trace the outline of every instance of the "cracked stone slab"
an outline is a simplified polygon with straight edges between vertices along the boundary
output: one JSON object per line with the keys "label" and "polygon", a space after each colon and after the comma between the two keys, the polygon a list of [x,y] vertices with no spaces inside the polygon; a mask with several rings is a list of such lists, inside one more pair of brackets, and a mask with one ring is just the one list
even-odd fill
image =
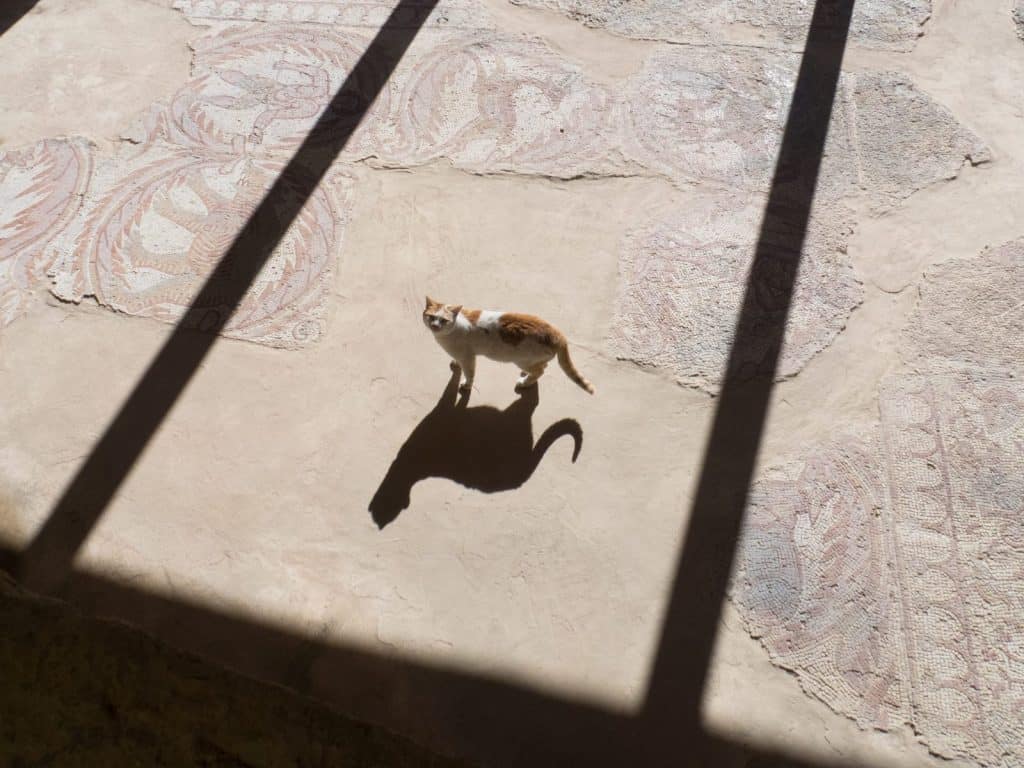
{"label": "cracked stone slab", "polygon": [[1024,728],[1019,713],[1024,694],[1024,385],[1019,378],[976,372],[972,374],[902,375],[886,380],[880,392],[881,426],[872,434],[812,448],[799,460],[768,472],[753,490],[731,592],[753,635],[761,640],[775,663],[796,673],[804,689],[865,727],[888,729],[909,722],[931,750],[945,757],[970,757],[987,765],[1013,766],[1024,751]]}
{"label": "cracked stone slab", "polygon": [[44,284],[48,263],[44,253],[51,238],[62,230],[74,216],[90,177],[92,147],[84,138],[46,139],[24,148],[0,153],[0,328],[10,323],[23,311],[26,299],[33,289]]}
{"label": "cracked stone slab", "polygon": [[[282,162],[243,155],[233,159],[155,143],[97,164],[93,182],[78,216],[51,248],[54,264],[50,272],[56,297],[77,303],[87,297],[120,312],[203,329],[218,327],[229,310],[223,299],[187,312],[193,299],[249,219],[283,167]],[[336,171],[317,187],[223,329],[223,335],[280,347],[298,347],[317,339],[321,332],[328,288],[347,219],[349,181]],[[221,289],[230,296],[235,290],[228,275]]]}
{"label": "cracked stone slab", "polygon": [[969,368],[1020,372],[1024,366],[1024,239],[1018,239],[970,258],[954,260],[937,265],[926,272],[920,286],[919,301],[905,331],[901,351],[905,360],[920,368]]}
{"label": "cracked stone slab", "polygon": [[[734,197],[714,196],[668,211],[628,233],[619,251],[619,283],[611,344],[619,358],[665,370],[679,382],[714,392],[720,387],[754,254],[765,200],[740,200]],[[843,329],[849,315],[862,299],[862,285],[854,274],[846,253],[846,241],[853,228],[842,209],[834,209],[814,215],[805,245],[788,320],[777,377],[793,376]],[[769,344],[760,326],[777,322],[781,312],[779,284],[791,281],[792,255],[781,250],[787,240],[785,232],[769,225],[769,239],[776,242],[756,269],[755,315],[746,317],[742,331],[748,341],[736,373],[745,377],[762,372]]]}
{"label": "cracked stone slab", "polygon": [[[753,31],[762,39],[774,44],[801,44],[806,38],[814,4],[801,0],[696,0],[687,3],[676,0],[642,0],[638,3],[619,0],[510,0],[513,4],[557,11],[590,27],[602,29],[630,38],[679,42],[718,42],[732,29]],[[854,7],[849,37],[864,46],[907,51],[923,33],[923,26],[931,15],[931,0],[858,0]],[[832,12],[825,23],[832,26]]]}
{"label": "cracked stone slab", "polygon": [[[798,58],[787,54],[682,47],[655,53],[626,85],[621,100],[624,154],[657,172],[690,183],[708,181],[765,191],[772,177],[795,82]],[[891,72],[843,73],[826,143],[818,194],[828,199],[864,193],[882,208],[930,184],[955,177],[965,162],[985,163],[991,154],[981,140],[958,122],[953,114],[920,90],[905,75]],[[800,179],[800,168],[784,169],[783,178]]]}

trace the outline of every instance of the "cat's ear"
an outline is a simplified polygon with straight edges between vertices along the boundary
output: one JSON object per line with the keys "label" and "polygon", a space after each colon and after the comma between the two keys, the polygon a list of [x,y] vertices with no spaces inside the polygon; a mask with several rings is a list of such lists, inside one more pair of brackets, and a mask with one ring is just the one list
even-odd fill
{"label": "cat's ear", "polygon": [[457,317],[463,308],[462,305],[458,305],[454,306],[450,306],[447,308],[451,311],[453,318]]}
{"label": "cat's ear", "polygon": [[437,302],[436,302],[428,296],[425,297],[426,303],[426,308],[429,308],[433,306],[436,306]]}

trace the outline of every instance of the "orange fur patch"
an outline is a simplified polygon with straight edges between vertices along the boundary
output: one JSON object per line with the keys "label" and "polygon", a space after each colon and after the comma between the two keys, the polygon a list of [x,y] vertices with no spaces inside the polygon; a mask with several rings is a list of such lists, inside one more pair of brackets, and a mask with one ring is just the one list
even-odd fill
{"label": "orange fur patch", "polygon": [[475,326],[478,322],[482,311],[477,309],[463,309],[461,313],[471,324]]}
{"label": "orange fur patch", "polygon": [[504,313],[498,321],[500,338],[505,342],[515,347],[527,339],[532,339],[553,349],[558,349],[566,344],[565,337],[553,326],[547,322],[535,316],[515,313]]}

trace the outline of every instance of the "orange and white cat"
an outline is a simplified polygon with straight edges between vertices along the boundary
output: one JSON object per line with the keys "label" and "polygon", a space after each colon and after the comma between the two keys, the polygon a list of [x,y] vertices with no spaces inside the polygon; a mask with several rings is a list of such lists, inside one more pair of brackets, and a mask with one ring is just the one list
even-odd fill
{"label": "orange and white cat", "polygon": [[459,369],[465,380],[459,390],[467,394],[473,386],[476,357],[483,356],[496,361],[513,363],[522,371],[515,387],[517,392],[536,384],[549,362],[556,357],[561,367],[569,378],[589,393],[594,394],[594,386],[583,377],[575,367],[570,357],[566,338],[558,329],[540,318],[530,315],[495,311],[466,309],[459,305],[449,305],[426,298],[426,307],[423,313],[423,321],[438,343],[452,359],[452,370]]}

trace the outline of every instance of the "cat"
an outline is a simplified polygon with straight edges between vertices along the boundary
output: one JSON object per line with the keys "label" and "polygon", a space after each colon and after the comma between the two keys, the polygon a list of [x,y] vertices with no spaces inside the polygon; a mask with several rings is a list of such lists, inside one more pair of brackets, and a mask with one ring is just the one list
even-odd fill
{"label": "cat", "polygon": [[595,391],[593,385],[578,372],[570,357],[566,337],[552,325],[532,315],[483,310],[466,309],[460,305],[450,305],[435,301],[428,296],[423,314],[423,321],[438,343],[452,359],[451,369],[466,378],[459,391],[467,395],[471,390],[475,374],[475,362],[478,354],[499,362],[509,362],[517,365],[521,373],[514,390],[519,393],[535,385],[550,361],[557,357],[560,366],[569,378],[592,395]]}

